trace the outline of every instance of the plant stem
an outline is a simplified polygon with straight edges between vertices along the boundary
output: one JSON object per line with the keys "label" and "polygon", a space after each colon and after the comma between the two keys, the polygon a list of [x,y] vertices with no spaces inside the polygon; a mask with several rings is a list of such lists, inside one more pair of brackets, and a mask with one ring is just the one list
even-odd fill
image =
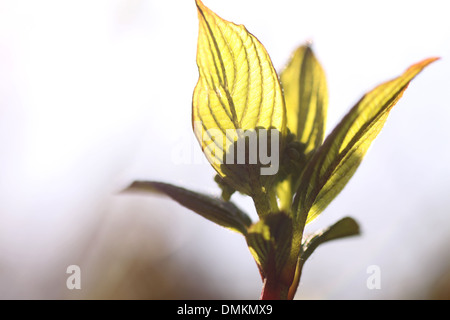
{"label": "plant stem", "polygon": [[280,210],[286,212],[290,210],[292,203],[292,196],[291,185],[290,180],[284,180],[286,181],[280,183],[277,187],[277,195],[280,201]]}
{"label": "plant stem", "polygon": [[257,190],[252,196],[254,202],[255,208],[257,212],[260,217],[265,216],[270,213],[278,212],[279,211],[276,196],[277,195],[273,193],[275,192],[268,192],[264,189],[262,188]]}
{"label": "plant stem", "polygon": [[298,288],[301,276],[304,263],[303,264],[304,261],[303,260],[299,258],[298,261],[295,272],[294,278],[292,283],[289,289],[288,295],[287,299],[292,300],[293,300],[294,297]]}
{"label": "plant stem", "polygon": [[275,191],[272,191],[268,192],[268,194],[271,208],[271,212],[277,212],[279,211],[278,204],[277,200],[276,193]]}
{"label": "plant stem", "polygon": [[263,300],[284,300],[288,299],[288,294],[289,288],[283,285],[283,283],[279,281],[270,281],[267,277],[264,281],[260,299]]}

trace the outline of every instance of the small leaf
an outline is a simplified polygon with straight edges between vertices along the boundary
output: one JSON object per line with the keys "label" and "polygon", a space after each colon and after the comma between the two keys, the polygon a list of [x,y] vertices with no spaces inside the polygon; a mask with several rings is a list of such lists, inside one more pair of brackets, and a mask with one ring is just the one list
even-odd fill
{"label": "small leaf", "polygon": [[289,208],[291,204],[296,182],[304,169],[307,161],[307,157],[322,144],[324,136],[328,101],[328,94],[325,73],[309,45],[303,45],[296,49],[287,65],[281,73],[280,78],[284,93],[287,116],[287,125],[289,132],[285,149],[286,156],[284,166],[290,175],[287,180],[277,187],[277,194],[283,209]]}
{"label": "small leaf", "polygon": [[[273,180],[264,178],[259,170],[251,170],[245,165],[235,165],[235,156],[227,157],[230,148],[234,148],[238,140],[242,141],[247,138],[243,135],[247,130],[266,129],[272,129],[284,136],[286,129],[286,115],[284,101],[280,84],[269,56],[261,43],[241,25],[237,25],[221,18],[197,0],[199,23],[199,30],[197,54],[197,63],[199,71],[199,79],[193,94],[192,115],[194,131],[205,155],[211,164],[224,181],[236,190],[249,195],[268,190]],[[231,166],[223,166],[225,161]]]}
{"label": "small leaf", "polygon": [[303,246],[303,253],[300,257],[301,260],[306,261],[318,246],[326,242],[347,237],[358,235],[360,234],[360,229],[358,224],[353,218],[349,217],[345,217],[337,222],[333,225],[325,229],[319,231],[315,233],[306,240]]}
{"label": "small leaf", "polygon": [[365,95],[347,114],[326,139],[323,144],[313,155],[304,171],[294,200],[293,209],[300,224],[308,223],[318,216],[340,192],[355,172],[372,142],[381,130],[392,108],[400,98],[412,79],[428,65],[438,58],[429,58],[413,65],[400,76],[390,81],[383,83]]}
{"label": "small leaf", "polygon": [[249,249],[258,265],[263,279],[268,277],[272,279],[280,277],[291,250],[292,230],[292,219],[286,214],[282,212],[278,212],[267,215],[257,222],[250,226],[246,238]]}
{"label": "small leaf", "polygon": [[287,126],[293,134],[297,135],[297,140],[305,146],[305,155],[317,148],[322,144],[324,137],[328,99],[328,94],[325,73],[309,45],[302,45],[294,53],[286,67],[281,73],[280,78],[284,93],[287,116]]}
{"label": "small leaf", "polygon": [[308,237],[302,246],[302,250],[298,260],[293,281],[289,289],[288,298],[293,299],[298,287],[303,267],[306,261],[318,246],[329,241],[357,235],[360,235],[360,229],[358,224],[352,217],[345,217],[326,229],[321,230]]}
{"label": "small leaf", "polygon": [[247,234],[247,229],[251,224],[252,222],[248,215],[242,211],[231,202],[227,202],[220,199],[192,191],[166,183],[150,181],[135,181],[124,191],[142,191],[163,194],[168,196],[183,206],[197,213],[203,217],[219,225],[230,229],[245,235]]}

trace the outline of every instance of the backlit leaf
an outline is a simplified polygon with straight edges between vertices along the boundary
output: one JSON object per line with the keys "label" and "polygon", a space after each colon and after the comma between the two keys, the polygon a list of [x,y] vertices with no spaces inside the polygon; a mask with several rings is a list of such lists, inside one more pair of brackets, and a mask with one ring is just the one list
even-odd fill
{"label": "backlit leaf", "polygon": [[284,93],[287,116],[287,126],[291,134],[295,136],[292,142],[288,142],[286,146],[288,161],[291,161],[292,172],[290,178],[277,187],[277,193],[281,203],[281,208],[288,208],[291,204],[294,186],[306,164],[307,156],[321,145],[324,137],[326,118],[328,99],[328,94],[325,73],[309,45],[301,45],[293,54],[287,65],[281,73],[280,78]]}
{"label": "backlit leaf", "polygon": [[296,135],[298,141],[305,145],[305,154],[317,148],[322,144],[324,137],[328,99],[328,94],[325,73],[309,45],[302,45],[294,53],[286,67],[281,73],[280,77],[284,93],[287,116],[287,126],[290,130],[290,132]]}
{"label": "backlit leaf", "polygon": [[294,202],[293,207],[302,225],[306,218],[307,223],[317,217],[344,187],[356,170],[370,145],[382,128],[392,108],[400,98],[412,79],[428,65],[438,58],[430,58],[417,63],[408,68],[401,76],[380,85],[365,95],[347,114],[326,139],[310,160],[303,174]]}
{"label": "backlit leaf", "polygon": [[199,23],[199,30],[197,54],[197,63],[199,71],[199,79],[194,91],[192,115],[194,132],[208,160],[225,182],[235,189],[249,195],[267,188],[266,181],[259,171],[250,169],[246,166],[224,166],[226,155],[230,148],[235,146],[238,139],[245,139],[243,134],[245,130],[267,129],[272,128],[284,136],[286,129],[286,117],[284,101],[280,84],[269,56],[261,43],[241,25],[237,25],[221,18],[197,0]]}

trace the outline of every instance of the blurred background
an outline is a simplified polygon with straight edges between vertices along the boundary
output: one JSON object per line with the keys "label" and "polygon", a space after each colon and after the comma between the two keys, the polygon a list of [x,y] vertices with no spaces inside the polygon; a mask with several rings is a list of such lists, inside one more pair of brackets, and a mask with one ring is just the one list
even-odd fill
{"label": "blurred background", "polygon": [[[195,60],[198,24],[194,0],[0,1],[0,299],[258,299],[261,288],[261,279],[242,237],[211,223],[165,198],[141,194],[121,194],[120,190],[136,179],[158,180],[217,195],[220,190],[213,181],[214,171],[204,160],[191,129],[191,98],[198,76]],[[306,41],[310,41],[327,74],[330,97],[327,128],[328,132],[366,91],[404,71],[410,64],[431,56],[443,57],[415,79],[393,111],[385,127],[349,184],[321,216],[307,227],[311,232],[331,224],[345,216],[352,216],[360,223],[363,235],[322,245],[306,264],[296,299],[450,299],[450,293],[450,141],[450,23],[446,1],[332,1],[204,0],[205,4],[225,19],[244,24],[265,46],[279,71],[295,48]],[[68,265],[78,265],[81,269],[81,290],[67,290]],[[380,289],[369,289],[367,283],[372,265],[380,267]],[[249,199],[236,195],[231,198],[255,219],[256,215]]]}

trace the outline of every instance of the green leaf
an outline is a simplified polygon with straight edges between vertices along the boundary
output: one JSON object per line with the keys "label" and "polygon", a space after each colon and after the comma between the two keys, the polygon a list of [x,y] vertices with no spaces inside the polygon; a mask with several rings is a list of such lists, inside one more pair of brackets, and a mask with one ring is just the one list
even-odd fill
{"label": "green leaf", "polygon": [[245,235],[247,234],[247,229],[251,224],[252,222],[248,215],[241,210],[231,202],[227,202],[207,195],[191,191],[180,187],[165,183],[152,181],[135,181],[124,191],[142,191],[166,195],[168,196],[183,206],[197,213],[203,217],[219,225],[230,229]]}
{"label": "green leaf", "polygon": [[381,130],[392,108],[400,98],[410,82],[414,77],[437,58],[430,58],[417,63],[408,68],[401,76],[380,85],[365,95],[347,114],[326,139],[323,144],[313,155],[303,173],[293,205],[299,224],[308,223],[318,216],[344,187],[355,172],[372,142]]}
{"label": "green leaf", "polygon": [[287,65],[281,73],[280,78],[284,93],[287,116],[287,126],[294,139],[288,137],[286,147],[286,152],[290,175],[288,179],[277,187],[277,193],[283,209],[290,208],[292,200],[295,184],[306,165],[307,156],[315,150],[322,144],[324,137],[328,99],[328,94],[325,73],[309,45],[303,45],[296,49]]}
{"label": "green leaf", "polygon": [[298,141],[305,145],[305,155],[318,148],[322,143],[324,138],[328,100],[328,94],[325,73],[309,45],[302,45],[293,54],[289,62],[285,68],[281,73],[280,78],[284,93],[287,116],[287,126],[290,130],[290,132],[296,135]]}
{"label": "green leaf", "polygon": [[300,279],[303,267],[306,261],[318,246],[326,242],[347,237],[358,235],[360,234],[360,229],[358,224],[352,217],[345,217],[326,229],[321,230],[313,234],[307,238],[302,246],[302,250],[296,267],[294,279],[288,293],[288,298],[293,299],[297,289]]}
{"label": "green leaf", "polygon": [[241,25],[237,25],[221,18],[197,0],[199,23],[199,29],[197,55],[197,63],[199,71],[199,78],[193,94],[192,113],[194,132],[206,157],[223,180],[236,190],[248,195],[255,196],[259,193],[266,193],[274,179],[266,179],[259,170],[253,170],[244,165],[225,166],[223,162],[230,162],[237,163],[235,154],[227,158],[230,149],[235,147],[238,140],[246,140],[244,133],[251,130],[272,129],[284,136],[286,131],[286,113],[281,86],[269,56],[261,43]]}
{"label": "green leaf", "polygon": [[291,250],[292,232],[292,219],[286,214],[282,212],[272,213],[264,217],[249,227],[246,238],[249,249],[258,265],[263,279],[268,278],[272,279],[281,277],[284,270],[285,264],[289,256]]}
{"label": "green leaf", "polygon": [[303,252],[300,258],[304,263],[311,255],[318,246],[326,242],[347,237],[358,235],[360,234],[360,229],[358,224],[353,218],[349,217],[345,217],[337,222],[333,225],[325,229],[319,231],[315,233],[306,240],[303,246]]}

